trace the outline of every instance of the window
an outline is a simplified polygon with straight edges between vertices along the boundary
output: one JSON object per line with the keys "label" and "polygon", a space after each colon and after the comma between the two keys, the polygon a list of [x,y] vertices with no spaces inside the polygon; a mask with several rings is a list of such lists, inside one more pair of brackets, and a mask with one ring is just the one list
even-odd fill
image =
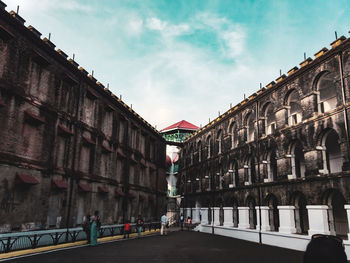
{"label": "window", "polygon": [[248,157],[246,164],[244,166],[244,172],[245,180],[244,184],[247,185],[252,185],[250,184],[255,183],[255,166],[254,161],[252,157]]}
{"label": "window", "polygon": [[270,103],[269,103],[265,106],[264,115],[264,120],[265,134],[267,135],[272,134],[275,132],[276,126],[276,122],[275,114],[273,110],[272,104]]}
{"label": "window", "polygon": [[249,113],[247,117],[246,118],[245,124],[246,132],[246,142],[249,142],[254,141],[255,132],[255,128],[254,117],[252,113]]}
{"label": "window", "polygon": [[135,128],[131,128],[130,141],[130,147],[134,149],[137,149],[138,143],[138,130]]}
{"label": "window", "polygon": [[321,141],[321,147],[317,147],[317,149],[322,150],[323,168],[320,172],[324,174],[341,172],[343,163],[341,151],[339,141],[339,137],[336,131],[332,129],[331,129],[327,131],[326,131]]}
{"label": "window", "polygon": [[236,123],[231,123],[230,127],[229,128],[229,133],[231,140],[231,149],[235,148],[237,144],[236,139],[237,132],[237,128]]}
{"label": "window", "polygon": [[228,173],[228,186],[229,188],[233,188],[238,186],[238,179],[239,181],[238,174],[238,166],[236,161],[234,161],[230,163]]}
{"label": "window", "polygon": [[297,90],[293,90],[291,91],[290,91],[286,98],[287,113],[288,121],[288,125],[292,126],[297,124],[302,121],[302,108],[300,104],[300,99],[299,94],[295,91]]}
{"label": "window", "polygon": [[89,95],[86,95],[84,102],[84,106],[82,108],[84,119],[83,117],[84,122],[90,126],[94,127],[95,121],[95,114],[96,98]]}
{"label": "window", "polygon": [[[113,125],[113,111],[109,110],[105,110],[104,112],[102,124],[102,130],[105,135],[110,137],[111,135],[112,137]],[[111,108],[107,108],[105,109],[109,109]]]}
{"label": "window", "polygon": [[146,140],[145,135],[141,134],[140,139],[140,151],[142,155],[145,155],[145,150]]}
{"label": "window", "polygon": [[291,158],[291,167],[292,175],[288,176],[290,180],[291,179],[300,178],[305,177],[305,161],[303,149],[301,143],[298,141],[294,143],[291,148],[291,155],[287,156]]}
{"label": "window", "polygon": [[119,138],[118,138],[120,143],[123,143],[121,144],[125,143],[125,130],[126,122],[124,120],[120,120],[119,125]]}
{"label": "window", "polygon": [[211,137],[210,135],[207,139],[207,158],[211,158]]}
{"label": "window", "polygon": [[198,145],[198,161],[201,162],[202,158],[202,148],[201,141],[199,141],[197,145]]}
{"label": "window", "polygon": [[336,73],[326,72],[321,75],[316,85],[316,88],[318,92],[317,96],[318,110],[319,113],[323,113],[331,110],[336,108],[337,104],[337,91],[335,81],[337,78]]}

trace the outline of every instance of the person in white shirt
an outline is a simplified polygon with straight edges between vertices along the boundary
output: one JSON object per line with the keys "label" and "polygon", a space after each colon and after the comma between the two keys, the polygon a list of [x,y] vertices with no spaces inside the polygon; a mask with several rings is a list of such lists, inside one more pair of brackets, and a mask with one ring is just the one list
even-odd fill
{"label": "person in white shirt", "polygon": [[166,235],[166,227],[168,223],[168,220],[165,214],[163,214],[163,216],[161,218],[161,229],[160,234],[162,235]]}

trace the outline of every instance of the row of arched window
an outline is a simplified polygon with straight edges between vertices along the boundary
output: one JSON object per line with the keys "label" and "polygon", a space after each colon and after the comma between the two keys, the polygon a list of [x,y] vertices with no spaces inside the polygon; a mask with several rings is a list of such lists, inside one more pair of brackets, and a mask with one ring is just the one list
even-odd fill
{"label": "row of arched window", "polygon": [[[190,178],[187,182],[189,184],[187,191],[194,192],[198,191],[236,187],[242,185],[250,185],[256,182],[257,178],[257,169],[261,169],[261,182],[271,182],[278,179],[277,156],[276,147],[261,156],[259,167],[254,155],[248,155],[242,160],[229,160],[228,165],[224,170],[220,164],[216,171],[210,171],[206,169],[199,173],[190,173],[188,178]],[[319,152],[320,160],[314,160],[320,162],[318,174],[323,174],[338,173],[342,171],[343,159],[338,133],[333,129],[326,129],[321,134],[318,145],[315,149]],[[302,178],[308,175],[305,162],[304,150],[301,142],[296,139],[289,147],[288,153],[284,157],[289,161],[289,168],[288,179]]]}
{"label": "row of arched window", "polygon": [[[313,89],[313,93],[315,96],[314,112],[323,113],[336,108],[338,104],[336,84],[336,74],[333,72],[324,71],[316,78]],[[302,96],[297,89],[290,89],[287,93],[283,101],[283,107],[285,110],[285,125],[293,126],[299,123],[303,120],[303,109],[301,104]],[[213,146],[217,145],[217,154],[222,154],[224,149],[223,148],[224,132],[221,128],[217,133],[215,137],[210,134],[207,136],[204,143],[201,140],[197,142],[197,145],[190,146],[189,151],[191,164],[193,164],[193,160],[194,148],[197,148],[198,156],[198,161],[201,162],[203,158],[203,149],[206,148],[206,157],[210,158],[214,156]],[[260,135],[267,135],[274,134],[277,128],[276,119],[276,108],[274,102],[266,102],[262,107],[261,113],[259,117],[261,130]],[[250,111],[244,116],[242,124],[240,128],[242,136],[241,141],[248,143],[254,141],[256,138],[256,116]],[[227,136],[229,136],[231,141],[231,150],[237,147],[239,143],[239,125],[236,121],[232,121],[228,127]]]}

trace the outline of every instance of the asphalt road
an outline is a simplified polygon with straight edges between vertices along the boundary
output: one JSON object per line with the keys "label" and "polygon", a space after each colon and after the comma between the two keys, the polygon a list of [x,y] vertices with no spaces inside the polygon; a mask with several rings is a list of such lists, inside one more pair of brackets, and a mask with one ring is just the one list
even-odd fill
{"label": "asphalt road", "polygon": [[248,242],[236,239],[196,232],[189,232],[173,232],[166,236],[151,236],[138,239],[126,240],[103,244],[93,247],[83,247],[15,259],[6,262],[31,263],[71,263],[124,262],[140,263],[153,262],[172,263],[179,262],[183,263],[192,262],[204,263],[205,262],[228,262],[233,263],[256,262],[263,263],[268,262],[277,263],[302,262],[302,252]]}

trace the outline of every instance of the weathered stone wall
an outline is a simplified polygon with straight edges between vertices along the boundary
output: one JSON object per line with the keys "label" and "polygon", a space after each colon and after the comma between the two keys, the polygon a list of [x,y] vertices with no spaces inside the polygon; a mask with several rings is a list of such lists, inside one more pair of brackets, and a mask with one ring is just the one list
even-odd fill
{"label": "weathered stone wall", "polygon": [[156,219],[165,208],[166,183],[165,172],[165,142],[158,132],[130,108],[90,75],[73,60],[68,60],[64,52],[56,49],[49,39],[40,39],[40,33],[32,27],[25,27],[22,18],[15,13],[8,13],[4,10],[0,10],[0,207],[0,227],[2,231],[23,230],[31,228],[64,227],[68,222],[70,226],[81,224],[84,215],[99,209],[103,223],[115,223],[134,218],[140,213],[147,220]]}
{"label": "weathered stone wall", "polygon": [[308,204],[325,204],[331,192],[338,192],[350,203],[349,176],[350,172],[349,153],[350,55],[350,40],[342,37],[331,43],[331,50],[326,49],[315,54],[315,60],[309,58],[301,63],[300,68],[296,68],[264,87],[198,131],[185,142],[181,158],[181,178],[179,187],[185,196],[186,207],[194,206],[197,201],[203,206],[233,205],[246,206],[249,195],[253,197],[257,206],[260,198],[262,206],[266,203],[266,199],[272,195],[278,200],[278,205],[293,205],[295,194],[300,193],[305,196]]}

